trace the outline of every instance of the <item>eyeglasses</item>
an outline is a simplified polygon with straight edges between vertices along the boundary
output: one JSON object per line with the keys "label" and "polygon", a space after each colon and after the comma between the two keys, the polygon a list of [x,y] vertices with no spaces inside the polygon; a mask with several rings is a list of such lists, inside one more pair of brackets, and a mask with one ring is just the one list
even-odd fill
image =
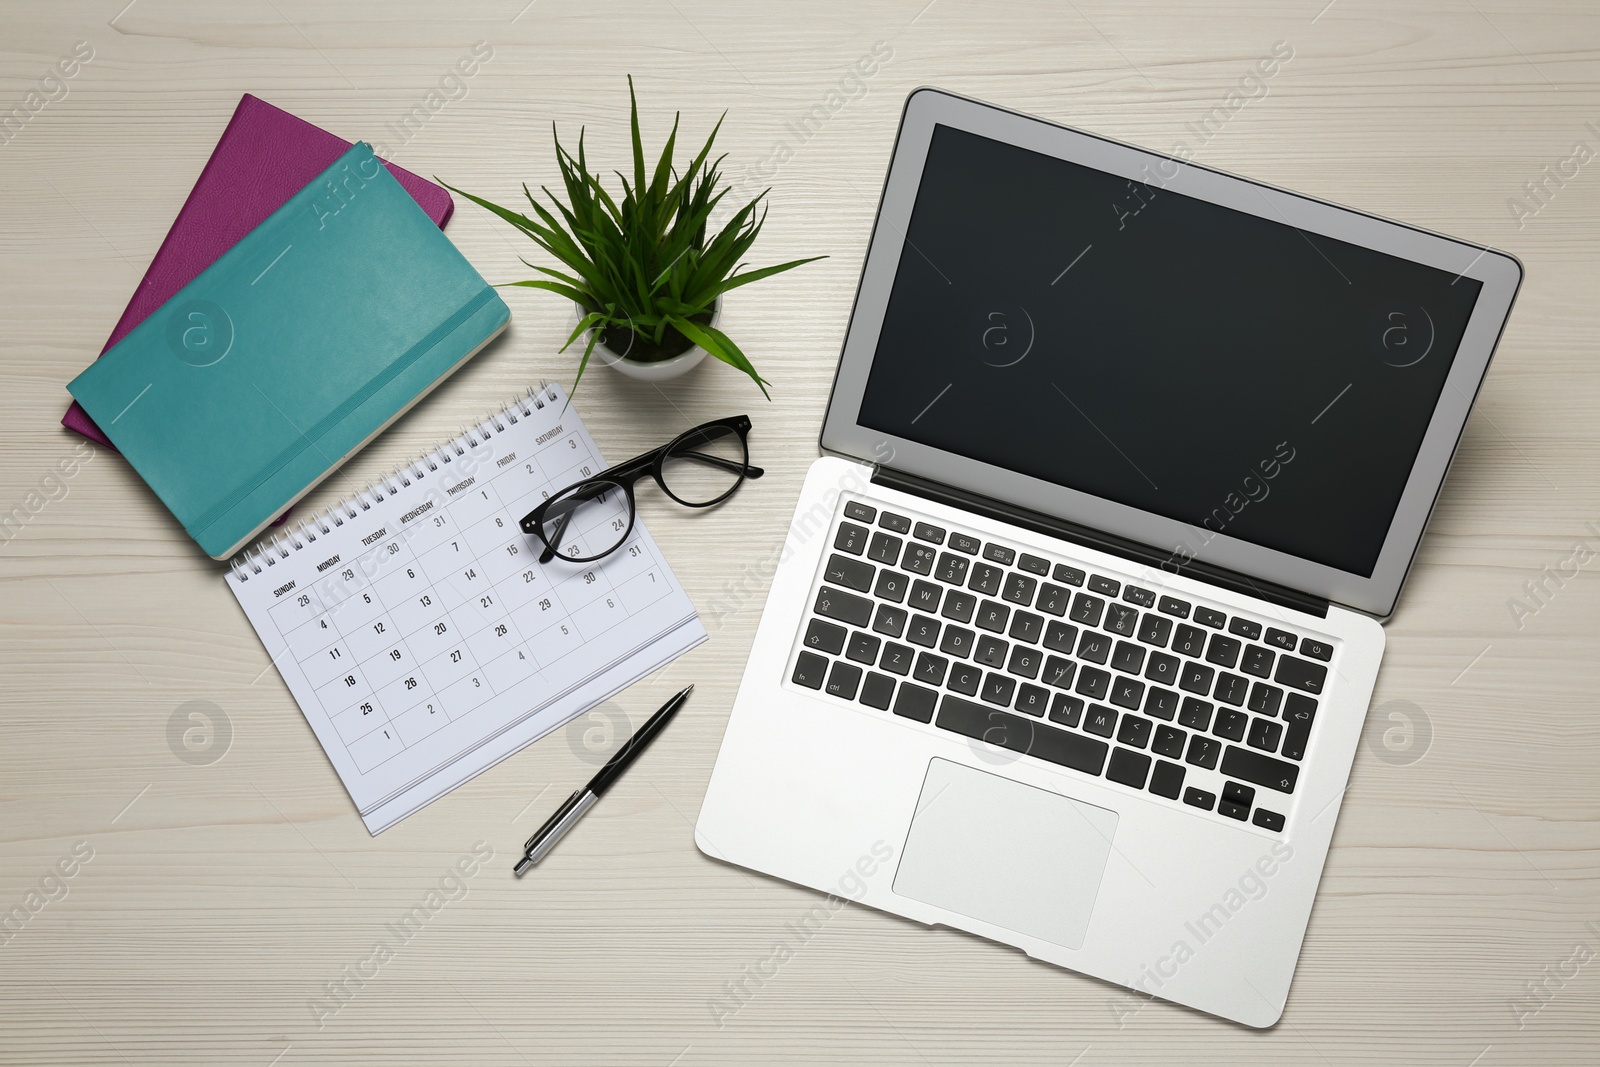
{"label": "eyeglasses", "polygon": [[765,471],[749,463],[747,437],[752,423],[743,415],[696,426],[663,446],[573,484],[546,500],[519,521],[523,532],[535,536],[546,546],[538,561],[543,565],[557,556],[576,563],[597,560],[622,547],[631,533],[636,517],[635,482],[649,474],[670,498],[688,507],[703,508],[719,504],[733,494],[746,478],[760,478]]}

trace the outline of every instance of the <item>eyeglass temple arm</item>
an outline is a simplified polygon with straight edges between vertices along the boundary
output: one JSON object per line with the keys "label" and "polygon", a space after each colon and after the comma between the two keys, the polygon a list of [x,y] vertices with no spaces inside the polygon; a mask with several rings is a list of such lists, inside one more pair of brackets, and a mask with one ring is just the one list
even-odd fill
{"label": "eyeglass temple arm", "polygon": [[691,456],[710,465],[715,466],[733,473],[742,473],[749,478],[758,478],[764,475],[764,469],[748,463],[740,463],[717,456],[690,450],[679,452],[673,454],[677,456]]}

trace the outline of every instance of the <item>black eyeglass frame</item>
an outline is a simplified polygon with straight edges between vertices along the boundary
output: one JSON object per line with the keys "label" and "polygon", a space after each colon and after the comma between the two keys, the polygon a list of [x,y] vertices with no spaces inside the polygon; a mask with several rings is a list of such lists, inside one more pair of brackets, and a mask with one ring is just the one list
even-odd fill
{"label": "black eyeglass frame", "polygon": [[[521,531],[537,538],[544,546],[538,562],[545,564],[556,558],[576,563],[591,562],[605,557],[626,542],[637,519],[635,487],[638,480],[649,475],[672,500],[690,508],[705,508],[718,505],[733,495],[746,480],[763,477],[764,469],[749,463],[748,435],[752,424],[747,414],[704,423],[682,433],[664,445],[563,488],[519,520]],[[628,525],[615,544],[604,552],[588,556],[567,556],[560,554],[543,532],[544,518],[551,506],[577,496],[584,488],[602,485],[619,487],[626,495],[629,513]],[[744,460],[737,466],[720,457],[690,451],[698,460],[739,474],[739,478],[723,493],[710,501],[696,502],[685,500],[670,489],[662,473],[665,461],[685,442],[718,427],[728,427],[737,434]],[[555,532],[558,543],[565,527]]]}

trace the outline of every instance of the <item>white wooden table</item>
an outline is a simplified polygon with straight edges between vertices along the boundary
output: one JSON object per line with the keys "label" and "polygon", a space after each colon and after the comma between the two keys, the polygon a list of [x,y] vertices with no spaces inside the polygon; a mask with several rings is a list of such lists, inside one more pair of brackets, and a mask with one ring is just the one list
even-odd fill
{"label": "white wooden table", "polygon": [[[0,908],[26,912],[0,943],[0,1061],[9,1063],[940,1064],[1590,1064],[1600,1048],[1600,725],[1600,563],[1565,565],[1579,542],[1600,553],[1596,361],[1600,167],[1573,159],[1600,149],[1600,11],[1578,0],[1159,4],[881,0],[785,5],[740,1],[313,4],[304,0],[61,0],[47,5],[8,0],[0,10],[0,104],[48,96],[0,138],[0,302],[5,330],[0,398],[0,513],[23,514],[0,547]],[[810,460],[902,98],[928,82],[1162,150],[1185,140],[1205,163],[1514,251],[1529,275],[1390,633],[1388,656],[1283,1024],[1260,1034],[1035,963],[993,944],[848,907],[729,1014],[712,1010],[818,898],[703,858],[690,833],[801,475]],[[758,263],[826,252],[832,258],[737,293],[722,320],[776,387],[770,405],[739,375],[712,363],[659,391],[595,369],[578,398],[599,444],[620,458],[705,418],[749,411],[764,478],[714,516],[692,516],[649,497],[643,512],[710,629],[711,641],[615,703],[635,724],[683,681],[699,684],[691,708],[535,877],[515,882],[506,871],[515,846],[595,765],[584,725],[552,736],[373,840],[220,577],[119,458],[106,450],[60,477],[77,440],[58,426],[67,383],[100,348],[241,93],[251,91],[344,136],[379,142],[403,165],[497,199],[554,178],[549,123],[588,128],[591,159],[623,160],[628,72],[656,145],[680,107],[687,132],[702,135],[724,109],[728,176],[773,196]],[[355,460],[356,483],[419,451],[542,376],[570,380],[572,361],[556,354],[568,312],[549,294],[516,291],[511,333]],[[465,204],[448,233],[491,281],[524,277],[510,231]],[[481,840],[496,858],[378,966],[373,948]],[[168,732],[173,711],[193,700],[216,706],[212,762],[180,760]],[[1294,56],[1244,104],[1227,94],[1280,41]],[[493,55],[460,86],[441,80],[481,40]],[[61,82],[39,83],[75,47],[93,54]],[[1524,583],[1567,565],[1535,605]],[[1228,106],[1201,146],[1194,123]]]}

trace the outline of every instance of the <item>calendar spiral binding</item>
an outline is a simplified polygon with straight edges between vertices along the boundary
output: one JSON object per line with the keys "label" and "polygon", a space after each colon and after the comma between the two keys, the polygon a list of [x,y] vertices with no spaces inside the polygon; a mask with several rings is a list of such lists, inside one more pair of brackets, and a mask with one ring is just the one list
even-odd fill
{"label": "calendar spiral binding", "polygon": [[316,541],[319,534],[327,534],[383,500],[455,461],[455,457],[464,456],[520,420],[558,400],[559,396],[548,381],[541,380],[539,384],[488,413],[478,422],[462,429],[457,436],[403,464],[358,492],[341,499],[333,505],[241,553],[230,562],[231,572],[240,583],[247,582],[252,574],[260,574]]}

